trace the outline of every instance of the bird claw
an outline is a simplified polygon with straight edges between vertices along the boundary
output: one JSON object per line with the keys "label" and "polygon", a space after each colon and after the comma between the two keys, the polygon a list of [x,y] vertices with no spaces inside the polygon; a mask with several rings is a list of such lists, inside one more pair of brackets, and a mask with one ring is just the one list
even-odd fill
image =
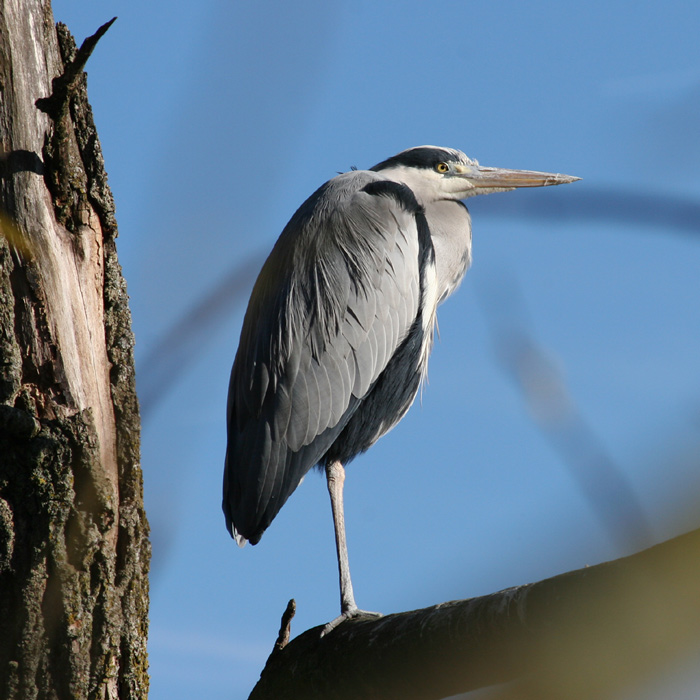
{"label": "bird claw", "polygon": [[384,617],[382,613],[363,610],[355,607],[344,612],[339,616],[325,625],[321,633],[321,637],[326,635],[346,620],[359,617],[376,618]]}

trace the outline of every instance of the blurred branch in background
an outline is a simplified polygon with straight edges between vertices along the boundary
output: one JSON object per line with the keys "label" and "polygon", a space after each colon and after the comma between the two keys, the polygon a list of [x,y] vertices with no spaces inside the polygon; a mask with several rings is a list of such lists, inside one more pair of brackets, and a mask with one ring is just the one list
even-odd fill
{"label": "blurred branch in background", "polygon": [[146,421],[156,406],[175,385],[201,350],[207,339],[214,337],[221,319],[231,314],[238,305],[246,300],[264,260],[262,254],[254,254],[238,264],[204,297],[180,317],[152,348],[143,360],[138,363],[137,379],[142,421]]}
{"label": "blurred branch in background", "polygon": [[585,183],[574,192],[557,192],[555,196],[543,191],[536,197],[509,196],[505,198],[481,197],[474,207],[480,217],[487,215],[498,217],[516,218],[520,221],[535,219],[540,221],[588,223],[620,223],[648,228],[660,234],[672,232],[700,236],[700,202],[681,196],[664,195],[655,191],[635,192],[616,189],[586,186]]}
{"label": "blurred branch in background", "polygon": [[497,357],[505,371],[513,380],[527,403],[532,417],[561,457],[584,496],[598,517],[613,544],[622,552],[649,546],[653,541],[647,518],[628,479],[610,457],[602,443],[581,414],[568,392],[562,371],[537,342],[530,331],[522,295],[513,278],[502,277],[487,292],[479,295],[492,336]]}
{"label": "blurred branch in background", "polygon": [[[537,197],[482,197],[476,206],[479,216],[516,217],[520,220],[532,219],[549,221],[614,222],[650,227],[661,233],[673,232],[700,235],[700,203],[686,198],[660,195],[656,192],[640,193],[583,187],[575,192],[559,192],[553,197],[544,192]],[[231,314],[241,304],[245,303],[264,258],[261,253],[249,257],[237,264],[225,278],[176,322],[151,349],[144,359],[138,363],[138,382],[142,419],[147,421],[155,407],[174,386],[207,340],[215,337],[220,320]]]}

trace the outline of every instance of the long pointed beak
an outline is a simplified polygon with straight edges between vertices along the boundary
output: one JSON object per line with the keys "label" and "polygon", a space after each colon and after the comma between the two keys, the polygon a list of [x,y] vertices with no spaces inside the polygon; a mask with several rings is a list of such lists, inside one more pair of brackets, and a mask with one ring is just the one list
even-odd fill
{"label": "long pointed beak", "polygon": [[465,179],[477,190],[510,189],[524,187],[539,187],[569,183],[582,179],[574,176],[533,171],[501,169],[474,165],[475,166],[462,166],[456,175]]}

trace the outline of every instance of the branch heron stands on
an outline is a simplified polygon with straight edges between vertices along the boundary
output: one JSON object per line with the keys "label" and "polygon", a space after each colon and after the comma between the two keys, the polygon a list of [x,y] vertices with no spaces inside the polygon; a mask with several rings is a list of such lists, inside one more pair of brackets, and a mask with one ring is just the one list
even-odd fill
{"label": "branch heron stands on", "polygon": [[579,179],[566,175],[483,167],[458,150],[428,146],[407,149],[369,169],[342,173],[321,186],[292,216],[264,265],[251,294],[230,379],[227,414],[228,438],[222,503],[228,529],[239,545],[257,542],[303,477],[314,465],[325,468],[334,520],[341,592],[341,616],[327,625],[326,632],[345,619],[361,614],[355,603],[349,571],[343,513],[344,465],[368,448],[400,421],[414,400],[427,367],[438,305],[456,289],[471,263],[471,220],[463,199],[480,194],[567,183]]}

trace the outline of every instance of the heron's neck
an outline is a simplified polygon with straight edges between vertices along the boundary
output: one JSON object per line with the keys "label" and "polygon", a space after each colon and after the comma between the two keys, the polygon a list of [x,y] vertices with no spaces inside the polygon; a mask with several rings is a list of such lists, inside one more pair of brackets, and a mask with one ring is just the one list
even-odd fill
{"label": "heron's neck", "polygon": [[425,212],[435,252],[436,275],[438,287],[438,303],[444,300],[458,287],[471,263],[471,221],[469,213],[465,205],[460,201],[441,200],[425,205]]}

